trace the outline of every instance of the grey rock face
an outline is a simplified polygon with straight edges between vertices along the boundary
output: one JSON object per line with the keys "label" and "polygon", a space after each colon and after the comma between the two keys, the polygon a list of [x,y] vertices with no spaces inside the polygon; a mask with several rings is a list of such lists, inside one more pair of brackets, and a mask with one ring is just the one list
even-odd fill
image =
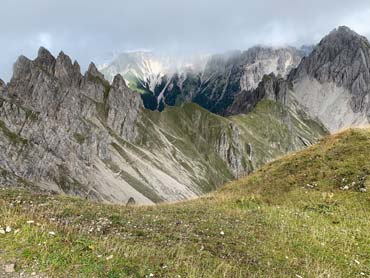
{"label": "grey rock face", "polygon": [[[123,188],[116,188],[106,180],[96,178],[102,174],[91,166],[97,158],[101,161],[110,158],[109,145],[112,140],[108,130],[103,126],[109,126],[108,115],[117,109],[120,113],[115,113],[113,130],[119,125],[121,138],[128,140],[135,140],[136,132],[134,127],[136,123],[138,112],[142,107],[140,98],[125,87],[115,83],[112,88],[92,64],[85,76],[81,75],[77,61],[73,64],[68,56],[61,52],[56,60],[46,49],[41,48],[37,57],[33,62],[21,55],[14,67],[14,75],[1,98],[0,105],[0,114],[2,133],[0,166],[4,173],[13,174],[8,176],[19,177],[52,190],[81,195],[89,194],[89,198],[114,201],[124,199],[128,191]],[[117,108],[117,101],[108,97],[111,90],[113,96],[119,92],[121,98],[122,109]],[[111,192],[104,192],[104,187],[112,187]],[[139,196],[140,201],[145,202],[145,197]],[[8,183],[15,183],[9,177]],[[116,196],[109,196],[115,192]]]}
{"label": "grey rock face", "polygon": [[6,85],[4,81],[0,79],[0,97],[1,95],[5,89]]}
{"label": "grey rock face", "polygon": [[[359,35],[347,27],[342,26],[334,30],[321,41],[309,56],[303,59],[301,63],[289,76],[289,80],[295,83],[297,90],[305,91],[305,94],[310,94],[308,86],[312,87],[311,96],[317,98],[318,95],[314,89],[324,91],[314,84],[303,86],[302,83],[307,83],[306,79],[318,81],[323,86],[327,86],[334,83],[335,87],[327,91],[327,98],[332,98],[331,102],[335,102],[335,98],[343,97],[343,94],[348,94],[349,98],[342,101],[347,103],[337,103],[336,106],[343,106],[342,112],[337,111],[338,115],[331,121],[335,121],[344,117],[353,117],[353,125],[357,122],[356,118],[368,117],[370,120],[370,45],[367,39]],[[324,113],[334,113],[334,107],[325,107],[321,108],[329,111],[317,111]],[[346,127],[352,123],[342,124],[339,123],[335,129]],[[335,93],[340,88],[347,90],[339,95]],[[303,99],[299,92],[297,92],[299,99]],[[345,106],[351,107],[352,114]],[[304,102],[311,101],[305,97]],[[313,106],[307,108],[313,110]]]}
{"label": "grey rock face", "polygon": [[70,58],[70,57],[61,52],[58,56],[56,60],[55,70],[54,74],[57,79],[66,86],[77,86],[81,80],[82,76],[80,72],[80,67],[76,60],[73,64]]}
{"label": "grey rock face", "polygon": [[285,106],[287,103],[288,91],[292,88],[292,84],[284,79],[280,77],[276,77],[272,72],[270,75],[265,75],[262,79],[258,86],[255,90],[245,91],[240,92],[235,98],[232,104],[227,108],[226,115],[234,115],[251,112],[262,99],[268,99],[280,103]]}
{"label": "grey rock face", "polygon": [[137,131],[135,127],[136,122],[140,116],[139,112],[142,110],[142,104],[141,99],[139,94],[134,93],[129,90],[122,76],[118,74],[114,79],[108,96],[106,105],[109,107],[107,121],[108,126],[116,132],[120,136],[126,140],[133,142],[137,136]]}

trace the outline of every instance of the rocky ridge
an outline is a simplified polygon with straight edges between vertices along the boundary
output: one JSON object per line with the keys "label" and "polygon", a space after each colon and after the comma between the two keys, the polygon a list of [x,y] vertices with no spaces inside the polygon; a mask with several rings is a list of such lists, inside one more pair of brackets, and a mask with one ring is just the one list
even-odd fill
{"label": "rocky ridge", "polygon": [[227,109],[225,113],[227,115],[236,115],[242,113],[248,113],[252,111],[260,101],[264,99],[268,99],[286,106],[290,105],[287,100],[288,96],[292,97],[291,92],[292,84],[281,77],[277,77],[273,72],[271,74],[263,76],[262,80],[256,89],[247,91],[243,91],[236,95],[233,102]]}
{"label": "rocky ridge", "polygon": [[[0,185],[5,186],[21,185],[42,188],[46,190],[75,195],[90,199],[113,202],[126,202],[132,198],[138,203],[148,203],[189,199],[214,189],[231,179],[242,176],[277,156],[313,143],[325,133],[325,129],[305,116],[291,109],[287,109],[274,102],[262,102],[254,114],[238,116],[228,119],[213,114],[192,103],[167,109],[162,113],[145,110],[140,95],[130,90],[122,76],[118,74],[110,85],[92,62],[85,74],[81,75],[79,65],[62,52],[55,58],[45,48],[40,48],[37,58],[32,61],[22,55],[14,65],[14,74],[8,85],[2,85],[0,100]],[[256,118],[267,127],[273,121],[269,131],[262,129],[254,123]],[[271,128],[277,129],[271,133]]]}
{"label": "rocky ridge", "polygon": [[[214,113],[222,115],[226,114],[226,109],[233,101],[235,96],[242,91],[250,91],[256,89],[263,76],[267,74],[273,73],[278,76],[286,77],[292,68],[298,65],[305,52],[292,47],[280,48],[263,47],[260,46],[251,48],[244,52],[238,51],[203,58],[201,63],[192,62],[190,67],[183,66],[171,70],[162,65],[158,74],[152,74],[152,70],[153,66],[147,69],[140,67],[141,61],[132,62],[132,59],[128,60],[125,53],[125,59],[118,59],[102,70],[108,77],[115,73],[122,73],[129,82],[132,89],[141,92],[145,107],[154,110],[158,110],[162,111],[164,107],[178,105],[185,102],[194,102]],[[127,74],[127,68],[132,68],[133,74]],[[145,64],[150,65],[155,64],[155,60],[151,63],[146,62]],[[147,71],[146,74],[141,71]]]}

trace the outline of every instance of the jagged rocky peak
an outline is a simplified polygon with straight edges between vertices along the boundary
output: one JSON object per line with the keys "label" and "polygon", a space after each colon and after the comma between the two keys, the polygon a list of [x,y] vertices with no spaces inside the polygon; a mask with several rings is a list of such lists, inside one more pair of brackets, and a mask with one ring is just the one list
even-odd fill
{"label": "jagged rocky peak", "polygon": [[224,55],[219,55],[211,58],[202,77],[202,83],[193,100],[194,102],[215,113],[222,115],[228,114],[229,107],[233,102],[236,96],[241,93],[248,94],[257,88],[264,75],[269,74],[272,72],[276,75],[280,75],[286,77],[290,70],[298,65],[304,55],[303,51],[301,51],[293,47],[277,48],[257,46],[249,49],[243,52],[230,52]]}
{"label": "jagged rocky peak", "polygon": [[128,88],[124,79],[121,74],[117,74],[114,78],[112,84],[112,88],[118,89],[121,88],[126,88],[126,89]]}
{"label": "jagged rocky peak", "polygon": [[45,69],[48,73],[53,75],[54,73],[56,60],[54,56],[45,48],[44,47],[40,47],[39,49],[37,58],[33,61],[38,65],[41,66],[44,71]]}
{"label": "jagged rocky peak", "polygon": [[20,79],[25,79],[30,76],[31,72],[40,71],[58,79],[58,80],[67,85],[72,85],[73,83],[77,83],[82,76],[80,71],[80,67],[76,60],[73,64],[71,58],[62,51],[61,51],[56,59],[45,47],[40,47],[37,57],[33,61],[26,57],[22,55],[19,57],[13,67],[13,75],[11,83],[16,83]]}
{"label": "jagged rocky peak", "polygon": [[76,60],[72,65],[72,61],[69,56],[68,56],[62,51],[61,51],[58,56],[56,60],[55,70],[54,74],[56,78],[57,78],[62,82],[66,84],[70,85],[75,82],[79,82],[77,81],[81,78],[80,67]]}
{"label": "jagged rocky peak", "polygon": [[286,103],[288,92],[292,87],[292,83],[279,76],[281,75],[277,76],[273,73],[263,76],[262,80],[258,86],[255,90],[245,91],[240,92],[235,98],[232,104],[227,109],[226,115],[234,115],[251,112],[259,102],[263,99],[268,99],[286,105]]}
{"label": "jagged rocky peak", "polygon": [[325,37],[321,41],[308,57],[304,58],[298,68],[292,72],[289,78],[292,80],[305,78],[307,76],[314,78],[321,82],[334,82],[338,85],[350,89],[357,78],[364,79],[364,81],[370,81],[370,74],[369,70],[370,62],[370,45],[368,40],[364,37],[358,34],[346,26],[341,26],[331,32]]}
{"label": "jagged rocky peak", "polygon": [[96,66],[92,61],[89,65],[88,69],[85,75],[87,77],[96,77],[102,79],[100,80],[105,80],[104,76],[97,68]]}
{"label": "jagged rocky peak", "polygon": [[14,64],[13,67],[13,73],[12,80],[17,80],[22,78],[30,72],[31,68],[32,61],[30,60],[26,57],[22,55],[20,56],[19,56],[17,60]]}
{"label": "jagged rocky peak", "polygon": [[295,96],[300,103],[306,107],[308,112],[313,116],[319,118],[332,133],[344,128],[369,124],[370,116],[370,45],[368,40],[347,27],[343,26],[334,30],[321,40],[309,56],[304,58],[300,64],[289,76],[289,80],[293,82],[294,86]]}

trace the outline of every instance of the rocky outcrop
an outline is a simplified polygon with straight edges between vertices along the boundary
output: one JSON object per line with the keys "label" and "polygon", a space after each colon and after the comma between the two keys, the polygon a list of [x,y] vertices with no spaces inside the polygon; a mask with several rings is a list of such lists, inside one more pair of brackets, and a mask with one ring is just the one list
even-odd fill
{"label": "rocky outcrop", "polygon": [[139,114],[142,109],[142,104],[141,99],[139,95],[130,91],[127,86],[122,76],[119,73],[114,79],[109,92],[108,96],[106,100],[106,105],[108,109],[107,116],[107,125],[113,130],[121,137],[128,141],[134,142],[137,136],[138,136],[136,128],[136,121],[140,116]]}
{"label": "rocky outcrop", "polygon": [[70,57],[61,52],[58,56],[56,60],[55,67],[54,75],[59,81],[60,82],[66,86],[78,86],[80,81],[82,78],[82,76],[80,72],[80,67],[77,61],[76,61],[72,64]]}
{"label": "rocky outcrop", "polygon": [[[120,101],[126,103],[119,115],[114,116],[115,125],[120,127],[120,136],[129,142],[135,140],[135,127],[139,111],[143,107],[140,98],[125,87],[115,85],[111,89],[109,84],[92,64],[84,77],[80,74],[78,63],[72,63],[69,57],[62,53],[55,59],[46,49],[41,48],[36,59],[32,61],[21,55],[14,67],[14,74],[1,99],[0,114],[2,133],[0,166],[3,172],[23,179],[29,183],[33,183],[50,190],[61,191],[71,194],[76,194],[99,200],[122,201],[131,194],[143,202],[149,202],[147,198],[130,187],[125,187],[120,180],[115,179],[109,180],[109,174],[103,179],[97,177],[104,176],[104,169],[99,169],[98,165],[110,158],[111,154],[109,150],[110,144],[113,140],[107,128],[110,124],[108,120],[109,111],[116,109],[112,104],[114,100],[109,101],[109,93],[115,94],[120,93],[122,97]],[[125,97],[130,101],[125,102]]]}
{"label": "rocky outcrop", "polygon": [[339,129],[357,125],[368,124],[370,119],[370,45],[367,39],[359,35],[347,27],[342,26],[334,30],[321,41],[315,48],[309,56],[304,58],[297,69],[293,70],[289,76],[289,80],[293,82],[297,99],[306,107],[308,112],[313,116],[317,117],[333,132],[338,131]]}
{"label": "rocky outcrop", "polygon": [[233,102],[227,109],[225,113],[227,115],[234,115],[251,112],[262,99],[268,99],[280,103],[285,106],[287,104],[287,100],[289,91],[292,87],[291,83],[280,77],[276,77],[272,72],[270,75],[265,75],[260,83],[256,89],[249,91],[243,91],[238,94],[235,98]]}

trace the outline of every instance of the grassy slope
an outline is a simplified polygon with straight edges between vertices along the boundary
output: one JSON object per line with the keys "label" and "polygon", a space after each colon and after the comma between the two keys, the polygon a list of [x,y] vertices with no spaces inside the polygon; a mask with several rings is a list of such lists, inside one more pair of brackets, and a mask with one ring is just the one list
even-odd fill
{"label": "grassy slope", "polygon": [[[35,271],[57,277],[88,277],[148,277],[152,273],[156,277],[370,277],[370,193],[370,130],[350,130],[338,135],[325,138],[320,144],[298,153],[290,155],[267,165],[248,177],[230,184],[215,193],[200,199],[177,204],[170,204],[153,207],[127,207],[96,204],[74,198],[34,195],[24,192],[5,190],[0,191],[0,226],[10,225],[19,232],[0,235],[0,263],[16,262],[17,270]],[[36,224],[27,224],[26,220],[34,220]],[[361,194],[360,189],[366,187],[368,191]],[[56,232],[56,236],[48,235],[50,231]],[[345,186],[349,186],[349,190],[340,190]]]}
{"label": "grassy slope", "polygon": [[[240,115],[228,118],[221,117],[208,111],[193,103],[188,103],[178,107],[168,107],[162,112],[146,110],[139,131],[140,137],[138,144],[154,153],[159,151],[162,155],[166,149],[171,149],[171,154],[167,157],[181,166],[185,172],[189,174],[202,192],[208,192],[233,179],[233,175],[229,168],[216,151],[220,143],[220,139],[225,133],[230,146],[238,155],[248,172],[253,170],[270,161],[291,151],[306,147],[297,137],[303,137],[309,141],[314,142],[326,134],[324,129],[316,123],[304,123],[302,118],[275,102],[264,100],[258,105],[254,111],[246,115]],[[252,149],[252,162],[249,155],[243,146],[250,144]],[[237,140],[233,138],[237,132],[232,131],[233,125],[240,130]],[[290,118],[290,130],[289,129],[288,118]],[[176,175],[170,174],[176,179]],[[166,166],[161,168],[165,170]]]}
{"label": "grassy slope", "polygon": [[247,114],[242,114],[228,118],[239,126],[242,131],[243,138],[252,145],[252,151],[255,158],[254,165],[258,168],[265,163],[292,151],[299,150],[306,147],[302,142],[300,138],[305,138],[303,139],[312,144],[317,142],[317,138],[324,137],[327,133],[324,127],[313,121],[296,111],[291,110],[276,102],[268,100],[263,100],[256,106],[254,110]]}

